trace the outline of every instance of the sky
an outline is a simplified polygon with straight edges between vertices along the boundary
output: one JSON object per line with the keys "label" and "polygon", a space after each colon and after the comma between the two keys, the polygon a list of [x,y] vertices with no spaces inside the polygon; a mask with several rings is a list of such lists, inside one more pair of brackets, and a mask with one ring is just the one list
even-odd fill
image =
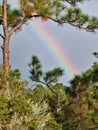
{"label": "sky", "polygon": [[[93,56],[93,52],[98,52],[98,31],[95,33],[90,33],[83,30],[80,30],[67,24],[62,26],[58,26],[58,24],[51,21],[50,20],[46,22],[42,22],[42,20],[32,20],[28,25],[24,25],[21,31],[20,31],[16,33],[11,37],[10,50],[10,61],[12,69],[16,69],[17,68],[21,71],[22,75],[22,78],[25,79],[29,80],[29,76],[30,76],[28,64],[30,61],[32,55],[37,55],[39,58],[43,67],[43,70],[46,71],[50,70],[56,67],[60,67],[65,70],[65,73],[63,77],[60,81],[66,83],[64,84],[68,84],[70,79],[73,77],[73,74],[77,74],[83,72],[89,68],[90,68],[93,63],[97,59]],[[98,16],[97,10],[98,8],[98,3],[95,0],[86,2],[78,5],[83,9],[83,12],[85,12],[92,16],[92,15],[97,16]],[[15,6],[17,1],[18,0],[10,0],[10,2],[14,3]],[[2,59],[1,56],[0,59]]]}

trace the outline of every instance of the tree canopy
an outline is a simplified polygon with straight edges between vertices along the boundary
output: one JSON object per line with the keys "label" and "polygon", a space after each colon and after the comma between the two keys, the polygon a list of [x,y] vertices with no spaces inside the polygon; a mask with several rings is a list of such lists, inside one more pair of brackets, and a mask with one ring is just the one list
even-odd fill
{"label": "tree canopy", "polygon": [[[19,0],[19,8],[17,9],[12,9],[10,5],[7,5],[7,15],[8,17],[7,22],[9,27],[14,27],[13,31],[11,31],[12,33],[15,29],[15,31],[21,27],[14,28],[21,23],[27,22],[28,19],[33,18],[40,17],[44,20],[46,20],[50,19],[57,23],[62,24],[67,23],[73,26],[77,27],[81,29],[85,29],[87,31],[96,31],[94,30],[98,28],[98,18],[94,17],[89,17],[89,15],[83,13],[81,9],[77,6],[78,2],[85,2],[85,0],[43,0]],[[3,14],[3,8],[2,4],[0,7],[0,23],[2,26],[3,22],[2,20]],[[67,3],[69,3],[70,6],[69,7]]]}

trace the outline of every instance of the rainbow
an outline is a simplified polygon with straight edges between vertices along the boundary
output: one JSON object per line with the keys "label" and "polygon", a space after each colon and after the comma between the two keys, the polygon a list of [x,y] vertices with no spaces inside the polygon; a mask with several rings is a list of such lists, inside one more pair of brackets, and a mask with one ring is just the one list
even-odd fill
{"label": "rainbow", "polygon": [[55,55],[56,60],[60,63],[63,68],[64,66],[65,72],[65,74],[68,75],[69,78],[72,78],[74,75],[79,73],[78,69],[77,68],[69,55],[67,51],[64,47],[63,45],[57,37],[53,34],[51,33],[53,32],[49,32],[49,30],[42,25],[41,21],[37,20],[34,20],[36,21],[30,22],[30,23],[33,28],[35,32],[36,33],[37,33],[39,39],[43,41],[44,47],[50,51],[50,54],[51,52],[54,57]]}
{"label": "rainbow", "polygon": [[[71,79],[75,74],[79,74],[80,70],[79,72],[78,66],[77,68],[75,64],[73,61],[65,48],[61,42],[52,32],[52,30],[50,33],[48,29],[43,26],[41,21],[37,20],[39,21],[34,20],[33,22],[30,22],[30,24],[34,30],[34,31],[37,35],[38,37],[42,42],[45,48],[49,50],[49,51],[61,65],[61,67],[64,67],[65,71],[66,76],[67,74],[67,78]],[[16,8],[15,7],[19,6],[18,1],[16,2],[15,0],[13,3],[13,0],[8,1],[11,3],[9,4],[14,3],[13,5],[15,5],[12,7]]]}

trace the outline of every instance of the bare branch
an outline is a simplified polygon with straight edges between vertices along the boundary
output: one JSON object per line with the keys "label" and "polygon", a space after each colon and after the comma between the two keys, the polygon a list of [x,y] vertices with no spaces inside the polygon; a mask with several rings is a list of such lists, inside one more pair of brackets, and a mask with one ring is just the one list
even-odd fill
{"label": "bare branch", "polygon": [[4,41],[5,38],[0,32],[0,36]]}
{"label": "bare branch", "polygon": [[3,51],[4,47],[4,46],[2,45],[0,46]]}

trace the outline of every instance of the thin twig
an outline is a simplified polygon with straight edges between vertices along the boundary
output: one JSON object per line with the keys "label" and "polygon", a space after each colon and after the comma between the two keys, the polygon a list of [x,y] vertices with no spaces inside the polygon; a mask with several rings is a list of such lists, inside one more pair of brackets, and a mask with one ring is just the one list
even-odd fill
{"label": "thin twig", "polygon": [[0,32],[0,36],[4,41],[5,38]]}

